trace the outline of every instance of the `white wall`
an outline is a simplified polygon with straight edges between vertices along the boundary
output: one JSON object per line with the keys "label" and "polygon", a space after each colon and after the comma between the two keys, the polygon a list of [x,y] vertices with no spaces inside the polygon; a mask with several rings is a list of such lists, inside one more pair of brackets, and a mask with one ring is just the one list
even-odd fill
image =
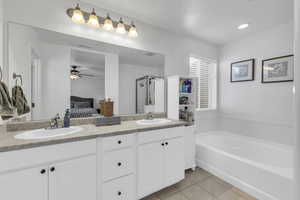
{"label": "white wall", "polygon": [[3,1],[4,0],[0,0],[0,66],[3,67],[3,55],[4,57],[3,53],[4,54],[3,50],[4,46],[3,41],[3,37],[4,33],[3,35],[4,29],[3,25],[4,17]]}
{"label": "white wall", "polygon": [[[134,39],[130,39],[126,36],[119,36],[113,33],[108,33],[104,31],[87,27],[86,25],[82,25],[74,24],[66,15],[66,9],[74,6],[79,1],[71,0],[30,0],[24,1],[14,0],[5,1],[5,8],[7,12],[7,20],[51,30],[72,35],[110,43],[138,49],[142,49],[163,54],[166,55],[166,64],[165,69],[166,75],[172,75],[176,74],[183,75],[188,75],[188,55],[192,53],[204,57],[216,59],[217,57],[217,47],[206,42],[199,40],[191,39],[168,32],[140,22],[136,18],[135,20],[139,33],[139,37]],[[90,10],[96,6],[81,3],[82,9]],[[97,7],[97,14],[105,15],[106,11],[105,11]],[[111,16],[117,19],[120,17],[118,14],[111,12]],[[45,12],[45,8],[48,8],[46,9],[52,12]],[[130,19],[125,19],[126,21],[130,21]]]}
{"label": "white wall", "polygon": [[[223,120],[220,124],[222,128],[248,135],[265,139],[289,144],[293,143],[293,134],[292,130],[293,124],[293,82],[283,83],[277,83],[261,84],[261,67],[263,59],[293,54],[293,23],[289,23],[274,28],[251,36],[236,42],[231,43],[223,47],[220,52],[219,87],[219,110]],[[256,58],[255,81],[234,83],[230,83],[230,63],[251,58]]]}
{"label": "white wall", "polygon": [[74,96],[82,97],[87,98],[94,98],[94,108],[99,108],[99,100],[101,100],[105,98],[105,83],[104,76],[102,77],[101,77],[81,78],[76,80],[71,80],[71,95]]}
{"label": "white wall", "polygon": [[[32,74],[31,65],[31,52],[33,51],[37,53],[41,52],[40,46],[40,42],[37,33],[32,29],[28,27],[16,24],[9,24],[8,27],[9,42],[8,43],[8,53],[9,57],[8,62],[9,66],[8,75],[9,82],[8,83],[8,87],[10,91],[15,85],[15,79],[13,79],[13,73],[15,73],[22,76],[22,89],[29,104],[32,102],[31,97],[31,88],[32,90],[31,81]],[[20,79],[18,79],[18,85],[20,85],[21,83]],[[30,117],[30,114],[27,116]]]}
{"label": "white wall", "polygon": [[114,103],[114,114],[117,115],[119,114],[119,68],[119,56],[116,54],[105,54],[105,98],[110,98]]}
{"label": "white wall", "polygon": [[125,64],[120,64],[120,76],[119,89],[120,95],[119,93],[120,101],[120,114],[135,114],[136,112],[136,79],[144,76],[149,75],[163,76],[163,68],[157,68],[144,66],[140,66]]}
{"label": "white wall", "polygon": [[43,43],[42,48],[42,56],[41,54],[42,62],[42,93],[42,97],[43,107],[41,108],[42,112],[42,119],[49,119],[54,117],[58,113],[62,115],[65,111],[65,109],[70,107],[71,83],[69,78],[71,57],[71,48],[69,47]]}
{"label": "white wall", "polygon": [[299,0],[295,0],[295,17],[294,15],[295,23],[295,41],[294,45],[295,49],[294,55],[295,53],[295,67],[296,65],[295,72],[295,111],[296,109],[295,117],[296,131],[295,129],[296,139],[296,147],[294,155],[295,160],[294,164],[295,174],[295,182],[294,187],[295,195],[294,200],[296,200],[300,199],[300,189],[299,191],[300,183],[300,122],[299,124],[300,116],[300,69],[298,66],[300,66],[300,2]]}
{"label": "white wall", "polygon": [[195,116],[195,122],[197,134],[198,133],[210,131],[219,130],[220,128],[220,122],[218,110],[205,110],[201,111],[196,111]]}

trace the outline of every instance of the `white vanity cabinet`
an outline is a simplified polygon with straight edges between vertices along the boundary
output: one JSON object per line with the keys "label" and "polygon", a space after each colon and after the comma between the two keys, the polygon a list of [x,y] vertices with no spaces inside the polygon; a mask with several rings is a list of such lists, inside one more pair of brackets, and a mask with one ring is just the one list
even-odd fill
{"label": "white vanity cabinet", "polygon": [[39,200],[47,200],[48,192],[48,176],[46,170],[47,166],[42,166],[10,172],[2,173],[0,175],[0,199],[18,200],[22,199]]}
{"label": "white vanity cabinet", "polygon": [[0,199],[13,200],[27,199],[34,200],[64,200],[68,199],[77,200],[87,199],[92,200],[96,200],[96,143],[95,139],[90,141],[86,141],[62,144],[16,151],[0,153]]}
{"label": "white vanity cabinet", "polygon": [[183,127],[179,127],[177,128],[173,128],[144,132],[138,134],[137,165],[137,179],[138,197],[142,198],[153,193],[178,182],[184,178],[184,146]]}
{"label": "white vanity cabinet", "polygon": [[98,174],[99,184],[98,195],[100,200],[137,200],[178,182],[184,178],[184,170],[185,166],[184,157],[184,127],[160,129],[150,131],[140,132],[133,134],[121,135],[97,139],[98,149]]}
{"label": "white vanity cabinet", "polygon": [[178,182],[184,178],[185,158],[184,141],[185,127],[178,127],[174,128],[168,128],[108,137],[101,137],[96,139],[65,143],[0,153],[0,200],[18,200],[22,199],[31,200],[80,200],[84,199],[93,200],[137,200]]}
{"label": "white vanity cabinet", "polygon": [[92,200],[96,200],[96,155],[90,155],[92,156],[87,156],[80,158],[68,161],[57,163],[50,165],[49,170],[49,200],[67,200],[65,199],[80,200],[85,199]]}
{"label": "white vanity cabinet", "polygon": [[138,196],[141,198],[150,194],[163,188],[164,182],[164,167],[163,169],[164,161],[164,153],[165,149],[162,146],[160,141],[156,141],[158,142],[153,142],[146,144],[144,144],[138,147]]}
{"label": "white vanity cabinet", "polygon": [[128,134],[124,135],[120,135],[114,136],[109,137],[99,138],[97,142],[98,144],[98,178],[99,182],[98,189],[98,195],[101,200],[136,200],[136,134]]}
{"label": "white vanity cabinet", "polygon": [[96,200],[96,156],[90,156],[59,163],[54,163],[48,166],[43,166],[25,169],[1,174],[0,177],[0,187],[1,185],[0,199],[18,200],[22,199],[39,200],[63,200],[68,199],[79,200],[87,198],[87,199]]}

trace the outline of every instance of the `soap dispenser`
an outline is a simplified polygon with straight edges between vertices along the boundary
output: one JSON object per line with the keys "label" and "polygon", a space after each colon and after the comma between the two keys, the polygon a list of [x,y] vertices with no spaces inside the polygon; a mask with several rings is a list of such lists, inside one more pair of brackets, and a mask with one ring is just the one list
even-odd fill
{"label": "soap dispenser", "polygon": [[64,128],[69,128],[70,126],[70,110],[68,109],[67,108],[64,116]]}

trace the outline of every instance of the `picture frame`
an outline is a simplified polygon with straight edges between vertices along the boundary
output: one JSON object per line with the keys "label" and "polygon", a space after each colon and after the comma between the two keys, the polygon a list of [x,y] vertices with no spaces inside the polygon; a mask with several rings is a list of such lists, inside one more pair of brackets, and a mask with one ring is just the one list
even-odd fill
{"label": "picture frame", "polygon": [[247,59],[249,60],[245,60],[237,62],[231,63],[231,74],[230,78],[231,82],[239,82],[252,81],[254,80],[255,64],[255,59]]}
{"label": "picture frame", "polygon": [[262,63],[262,83],[271,83],[286,82],[290,82],[294,80],[294,55],[288,55],[286,56],[276,57],[268,59],[263,60]]}

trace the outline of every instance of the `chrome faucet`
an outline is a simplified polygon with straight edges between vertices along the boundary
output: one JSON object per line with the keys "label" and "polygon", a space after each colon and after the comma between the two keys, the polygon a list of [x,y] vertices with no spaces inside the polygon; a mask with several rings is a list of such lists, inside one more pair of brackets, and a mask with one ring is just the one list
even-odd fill
{"label": "chrome faucet", "polygon": [[153,120],[154,116],[152,112],[148,112],[146,115],[146,119],[149,120]]}
{"label": "chrome faucet", "polygon": [[58,114],[57,113],[55,117],[51,119],[50,125],[50,129],[58,129],[59,127],[58,119],[59,120],[60,119],[60,115]]}

